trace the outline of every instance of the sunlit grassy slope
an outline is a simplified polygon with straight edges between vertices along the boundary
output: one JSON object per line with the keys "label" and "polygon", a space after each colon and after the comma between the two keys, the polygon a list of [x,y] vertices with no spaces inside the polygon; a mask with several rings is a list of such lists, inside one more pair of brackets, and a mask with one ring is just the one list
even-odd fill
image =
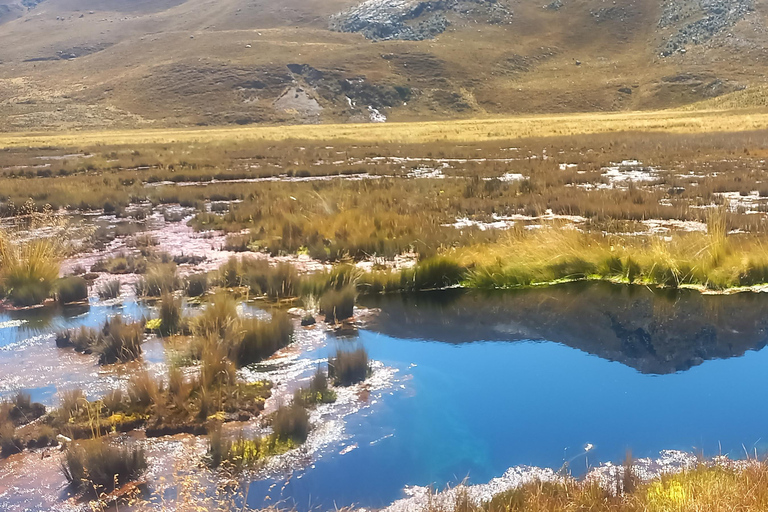
{"label": "sunlit grassy slope", "polygon": [[638,132],[703,133],[751,131],[768,128],[768,112],[763,109],[744,110],[710,110],[688,111],[670,110],[646,112],[611,113],[589,113],[477,119],[450,121],[375,124],[347,124],[169,129],[118,130],[106,131],[39,133],[14,133],[0,134],[0,147],[84,147],[98,145],[131,145],[198,142],[217,143],[232,141],[263,140],[344,141],[421,143],[436,141],[482,141],[629,131]]}

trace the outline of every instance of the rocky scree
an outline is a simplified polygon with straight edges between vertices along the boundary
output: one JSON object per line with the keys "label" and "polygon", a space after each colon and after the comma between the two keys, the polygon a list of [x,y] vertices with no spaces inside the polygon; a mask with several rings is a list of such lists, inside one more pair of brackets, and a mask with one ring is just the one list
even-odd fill
{"label": "rocky scree", "polygon": [[686,46],[693,44],[701,44],[730,28],[754,9],[753,0],[700,0],[692,2],[688,2],[677,0],[667,0],[663,6],[662,15],[658,25],[661,30],[682,24],[666,41],[661,51],[661,55],[666,57],[678,52],[685,52]]}
{"label": "rocky scree", "polygon": [[331,17],[330,28],[335,31],[360,33],[370,40],[421,40],[430,39],[445,31],[451,22],[446,15],[455,15],[461,17],[482,18],[489,23],[502,23],[508,20],[512,14],[508,7],[494,0],[368,0],[354,8]]}

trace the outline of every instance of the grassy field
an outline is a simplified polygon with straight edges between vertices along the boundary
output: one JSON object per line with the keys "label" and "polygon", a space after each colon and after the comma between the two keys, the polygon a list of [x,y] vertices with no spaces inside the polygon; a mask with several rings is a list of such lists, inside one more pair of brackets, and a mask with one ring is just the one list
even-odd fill
{"label": "grassy field", "polygon": [[387,143],[472,142],[624,132],[656,132],[686,134],[740,132],[768,129],[768,112],[762,109],[740,110],[673,110],[641,112],[566,114],[428,122],[370,124],[347,124],[203,128],[157,129],[35,133],[12,133],[0,134],[0,148],[57,146],[72,148],[105,145],[132,146],[180,143],[204,143],[211,144],[256,141],[283,141],[330,142],[337,141],[366,143],[377,142]]}

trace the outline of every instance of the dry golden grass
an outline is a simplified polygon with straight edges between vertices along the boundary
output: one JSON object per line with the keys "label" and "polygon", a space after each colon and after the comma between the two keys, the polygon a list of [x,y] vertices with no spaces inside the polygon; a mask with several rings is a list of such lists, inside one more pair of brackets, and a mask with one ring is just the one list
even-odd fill
{"label": "dry golden grass", "polygon": [[132,145],[204,142],[209,143],[269,140],[338,141],[422,143],[440,141],[478,141],[618,132],[624,131],[686,133],[715,133],[759,130],[768,128],[768,113],[763,110],[704,110],[698,111],[665,110],[661,111],[524,116],[515,117],[427,122],[372,124],[346,124],[165,129],[124,130],[59,133],[8,133],[0,135],[0,148],[45,146],[74,147],[106,145]]}

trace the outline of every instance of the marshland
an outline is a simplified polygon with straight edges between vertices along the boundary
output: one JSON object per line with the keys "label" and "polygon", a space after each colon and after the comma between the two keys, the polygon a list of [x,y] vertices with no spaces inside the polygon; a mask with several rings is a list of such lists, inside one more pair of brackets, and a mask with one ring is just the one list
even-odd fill
{"label": "marshland", "polygon": [[764,318],[768,271],[768,131],[692,130],[556,133],[533,137],[376,137],[372,128],[321,138],[311,126],[286,137],[138,140],[121,135],[50,140],[37,147],[0,141],[0,318],[0,509],[13,510],[333,509],[452,510],[763,510],[767,499],[765,372],[768,323]]}

